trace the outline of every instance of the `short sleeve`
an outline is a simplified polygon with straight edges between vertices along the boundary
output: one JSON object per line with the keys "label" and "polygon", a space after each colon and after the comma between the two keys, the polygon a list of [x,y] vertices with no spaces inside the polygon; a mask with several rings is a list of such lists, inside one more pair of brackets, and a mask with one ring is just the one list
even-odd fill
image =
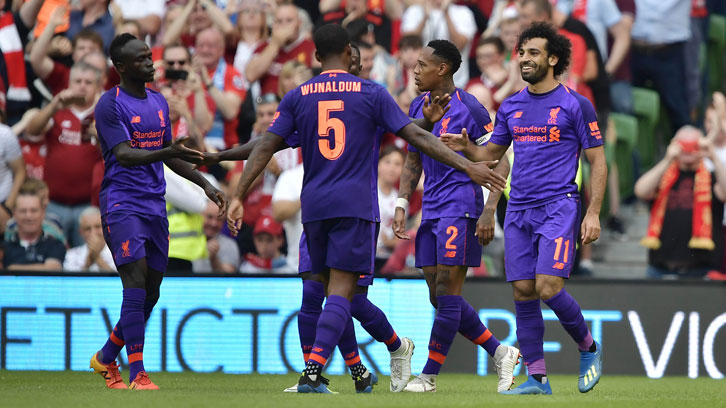
{"label": "short sleeve", "polygon": [[459,6],[457,7],[450,7],[448,11],[453,21],[456,21],[456,27],[458,32],[462,35],[466,37],[469,42],[476,35],[477,28],[474,15],[470,9],[465,6]]}
{"label": "short sleeve", "polygon": [[243,102],[246,96],[246,88],[244,79],[242,75],[234,68],[230,65],[228,65],[227,70],[228,74],[225,79],[225,85],[224,92],[231,92],[237,95]]}
{"label": "short sleeve", "polygon": [[596,147],[603,145],[602,136],[599,127],[596,114],[592,105],[585,97],[576,94],[575,96],[578,103],[573,114],[573,127],[578,139],[582,145],[584,149]]}
{"label": "short sleeve", "polygon": [[410,32],[415,31],[418,26],[423,18],[424,18],[423,9],[420,5],[412,5],[407,8],[403,15],[401,19],[401,25],[400,29],[401,33],[406,33]]}
{"label": "short sleeve", "polygon": [[[421,108],[424,102],[424,93],[414,99],[411,103],[409,107],[409,117],[412,118],[422,117]],[[407,150],[410,152],[419,152],[414,146],[409,143],[407,146]]]}
{"label": "short sleeve", "polygon": [[62,265],[64,262],[66,250],[64,244],[55,238],[49,237],[48,253],[44,259],[54,259],[58,260]]}
{"label": "short sleeve", "polygon": [[466,95],[464,101],[472,117],[476,127],[467,130],[471,141],[478,145],[484,145],[488,141],[489,135],[493,130],[493,125],[489,113],[483,105],[474,98]]}
{"label": "short sleeve", "polygon": [[297,169],[292,169],[283,172],[275,185],[271,200],[273,203],[279,201],[295,201],[300,199],[302,187],[301,180],[297,181]]}
{"label": "short sleeve", "polygon": [[507,121],[507,115],[504,108],[501,106],[496,115],[495,122],[492,135],[489,141],[495,144],[505,146],[509,146],[512,141],[512,136],[509,129]]}
{"label": "short sleeve", "polygon": [[391,95],[381,86],[376,85],[376,92],[375,105],[377,109],[377,114],[376,116],[378,125],[386,131],[393,133],[398,133],[402,128],[411,123],[410,118],[405,114],[404,114]]}
{"label": "short sleeve", "polygon": [[[293,146],[286,141],[297,131],[294,116],[294,110],[295,102],[293,99],[297,90],[293,90],[285,95],[280,103],[271,123],[268,129],[268,131],[282,137],[289,146]],[[297,136],[297,145],[299,145],[299,136]]]}
{"label": "short sleeve", "polygon": [[2,140],[2,151],[3,155],[2,159],[7,162],[14,161],[22,156],[22,152],[16,136],[12,133],[11,129],[4,126],[3,125],[0,129]]}
{"label": "short sleeve", "polygon": [[163,105],[164,123],[166,124],[165,129],[163,140],[163,144],[171,143],[173,139],[172,130],[172,124],[170,118],[170,110],[167,102],[165,98],[161,97]]}
{"label": "short sleeve", "polygon": [[619,22],[622,18],[621,12],[617,6],[615,0],[601,0],[596,3],[599,8],[598,13],[601,17],[606,27],[611,27]]}
{"label": "short sleeve", "polygon": [[[104,142],[110,151],[117,145],[132,140],[128,130],[121,120],[121,118],[116,108],[116,102],[115,98],[111,96],[111,93],[106,93],[99,101],[96,106],[94,114],[96,121],[96,127],[99,138]],[[166,109],[167,123],[169,123],[168,116],[168,104]],[[170,128],[168,134],[171,135]]]}
{"label": "short sleeve", "polygon": [[296,131],[288,137],[285,142],[291,148],[296,148],[300,147],[300,137],[299,132]]}
{"label": "short sleeve", "polygon": [[220,245],[220,249],[219,253],[220,261],[225,264],[229,264],[234,265],[235,269],[239,266],[240,262],[240,257],[239,250],[237,246],[234,241],[230,239],[225,236],[218,237]]}

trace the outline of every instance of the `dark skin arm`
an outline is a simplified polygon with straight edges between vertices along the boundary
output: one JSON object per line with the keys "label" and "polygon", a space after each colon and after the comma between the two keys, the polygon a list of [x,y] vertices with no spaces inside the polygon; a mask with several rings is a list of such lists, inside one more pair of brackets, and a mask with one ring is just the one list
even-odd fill
{"label": "dark skin arm", "polygon": [[[419,183],[423,168],[419,152],[409,152],[406,157],[401,177],[398,197],[410,200],[411,195],[415,190]],[[401,239],[410,239],[410,236],[406,233],[405,229],[406,213],[404,209],[400,207],[396,207],[392,226],[395,236]]]}
{"label": "dark skin arm", "polygon": [[120,143],[113,148],[113,153],[120,165],[124,167],[130,167],[149,164],[156,162],[165,161],[169,159],[176,158],[192,163],[197,163],[201,162],[203,158],[203,154],[198,151],[190,149],[184,145],[187,138],[180,138],[170,144],[166,144],[162,149],[153,151],[149,150],[133,148],[129,142]]}
{"label": "dark skin arm", "polygon": [[171,158],[164,161],[167,167],[168,167],[177,174],[194,183],[203,189],[208,198],[218,206],[219,210],[219,217],[223,216],[227,209],[227,202],[223,193],[217,189],[199,172],[195,170],[192,164],[178,158]]}
{"label": "dark skin arm", "polygon": [[[490,192],[490,193],[481,215],[477,223],[475,234],[478,238],[480,245],[485,246],[493,240],[496,221],[494,217],[498,203],[502,195],[501,191],[496,192]],[[509,174],[510,168],[510,163],[507,157],[503,156],[498,165],[494,168],[494,172],[499,174],[506,178]]]}
{"label": "dark skin arm", "polygon": [[[208,166],[216,164],[222,161],[238,161],[247,160],[255,147],[261,139],[256,139],[245,144],[224,151],[213,153],[208,152],[204,154],[204,158],[202,162],[197,165],[197,167],[202,166]],[[276,152],[289,148],[289,146],[283,141],[277,148]]]}

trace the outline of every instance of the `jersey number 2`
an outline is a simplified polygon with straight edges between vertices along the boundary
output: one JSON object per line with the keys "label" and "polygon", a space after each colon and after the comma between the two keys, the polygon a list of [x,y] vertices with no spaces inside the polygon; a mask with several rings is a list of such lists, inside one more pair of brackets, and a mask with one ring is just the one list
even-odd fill
{"label": "jersey number 2", "polygon": [[[339,118],[330,118],[330,112],[344,111],[344,102],[341,100],[334,100],[330,101],[318,101],[318,133],[320,137],[318,144],[321,153],[327,160],[336,160],[341,156],[345,148],[346,132],[345,124]],[[334,131],[333,149],[330,148],[330,131]]]}

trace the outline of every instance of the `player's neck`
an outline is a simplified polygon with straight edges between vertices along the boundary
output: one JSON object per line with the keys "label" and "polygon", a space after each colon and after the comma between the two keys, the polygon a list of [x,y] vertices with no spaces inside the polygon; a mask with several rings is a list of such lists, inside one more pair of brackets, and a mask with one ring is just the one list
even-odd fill
{"label": "player's neck", "polygon": [[129,81],[122,78],[120,83],[120,87],[127,93],[137,98],[142,99],[146,99],[146,86],[144,82]]}
{"label": "player's neck", "polygon": [[541,94],[546,93],[556,88],[560,84],[554,77],[548,76],[541,81],[534,84],[529,84],[528,87],[529,92],[535,94]]}
{"label": "player's neck", "polygon": [[439,98],[445,94],[453,95],[456,90],[456,87],[454,83],[453,79],[441,81],[443,82],[434,89],[431,90],[430,93],[432,99],[438,96]]}
{"label": "player's neck", "polygon": [[342,59],[336,58],[330,58],[322,63],[322,68],[323,72],[328,71],[333,71],[335,70],[348,72],[349,64],[346,64]]}

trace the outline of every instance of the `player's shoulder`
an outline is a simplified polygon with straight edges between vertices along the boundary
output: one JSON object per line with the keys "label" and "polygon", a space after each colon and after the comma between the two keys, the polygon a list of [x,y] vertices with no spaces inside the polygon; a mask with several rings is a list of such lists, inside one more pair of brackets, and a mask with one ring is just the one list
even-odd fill
{"label": "player's shoulder", "polygon": [[518,104],[525,103],[529,101],[527,87],[523,87],[523,88],[508,96],[501,102],[499,110],[506,109],[504,110],[510,109]]}
{"label": "player's shoulder", "polygon": [[455,97],[457,97],[462,103],[466,109],[470,112],[472,116],[478,119],[483,115],[487,118],[489,118],[489,113],[487,109],[480,103],[478,99],[471,94],[467,92],[462,89],[457,88]]}
{"label": "player's shoulder", "polygon": [[430,93],[428,92],[423,92],[417,96],[411,101],[410,105],[410,109],[411,111],[415,111],[419,109],[423,104],[426,97],[430,97]]}
{"label": "player's shoulder", "polygon": [[573,110],[582,112],[587,111],[594,111],[594,108],[591,102],[585,97],[574,90],[570,88],[565,85],[561,85],[562,89],[561,93],[563,100],[563,104],[566,104],[568,108]]}

